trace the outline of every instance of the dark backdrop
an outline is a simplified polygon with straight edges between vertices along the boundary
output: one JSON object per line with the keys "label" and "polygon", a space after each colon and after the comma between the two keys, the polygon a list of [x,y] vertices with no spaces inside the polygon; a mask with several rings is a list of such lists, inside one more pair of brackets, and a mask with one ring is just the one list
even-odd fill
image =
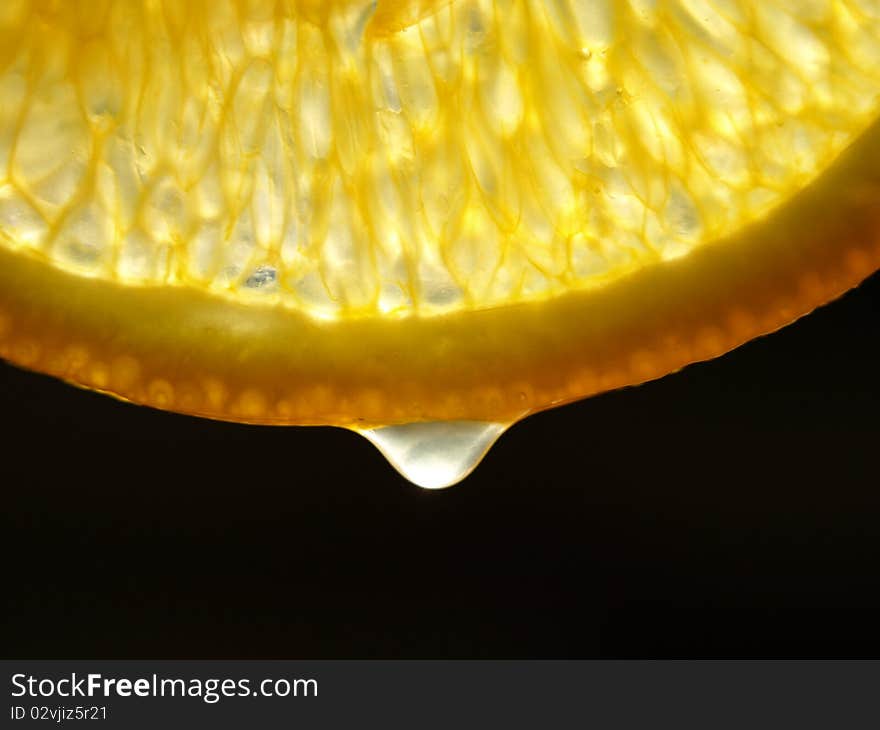
{"label": "dark backdrop", "polygon": [[4,558],[4,655],[31,658],[231,658],[879,656],[880,652],[880,480],[877,473],[880,393],[880,280],[877,275],[859,289],[788,328],[718,359],[644,386],[619,391],[527,419],[503,437],[471,479],[445,492],[426,492],[404,482],[366,441],[343,430],[262,428],[211,422],[131,406],[0,364],[0,413],[7,428],[1,444],[5,534],[11,545]]}

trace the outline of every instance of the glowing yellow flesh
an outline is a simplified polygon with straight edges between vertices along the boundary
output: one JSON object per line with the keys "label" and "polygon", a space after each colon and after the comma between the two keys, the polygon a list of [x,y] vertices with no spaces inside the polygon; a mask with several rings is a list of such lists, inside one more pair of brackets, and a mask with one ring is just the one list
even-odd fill
{"label": "glowing yellow flesh", "polygon": [[[89,3],[5,2],[0,21],[0,246],[36,250],[60,267],[105,280],[209,289],[234,298],[279,303],[319,317],[418,312],[425,315],[544,298],[569,290],[602,284],[659,260],[674,258],[757,219],[817,175],[875,115],[880,84],[880,24],[872,4],[862,2],[742,1],[615,2],[611,0],[431,3],[434,12],[400,33],[370,32],[372,3],[109,1]],[[388,3],[377,14],[403,17],[408,5]]]}
{"label": "glowing yellow flesh", "polygon": [[392,0],[277,0],[6,0],[0,3],[0,356],[143,403],[217,418],[278,423],[384,424],[430,419],[514,420],[533,410],[659,375],[778,327],[851,286],[880,264],[880,19],[876,0]]}

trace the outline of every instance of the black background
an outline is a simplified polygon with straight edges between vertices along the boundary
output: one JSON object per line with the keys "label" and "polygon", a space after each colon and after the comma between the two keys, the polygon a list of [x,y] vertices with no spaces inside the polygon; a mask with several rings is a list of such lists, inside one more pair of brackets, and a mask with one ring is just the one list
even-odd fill
{"label": "black background", "polygon": [[4,654],[20,658],[500,658],[880,656],[880,480],[877,476],[880,388],[880,275],[865,285],[784,330],[657,382],[608,394],[530,418],[510,429],[468,481],[443,492],[422,491],[401,479],[364,439],[343,430],[262,428],[204,421],[129,405],[0,363],[0,413],[6,426],[0,462],[5,502]]}

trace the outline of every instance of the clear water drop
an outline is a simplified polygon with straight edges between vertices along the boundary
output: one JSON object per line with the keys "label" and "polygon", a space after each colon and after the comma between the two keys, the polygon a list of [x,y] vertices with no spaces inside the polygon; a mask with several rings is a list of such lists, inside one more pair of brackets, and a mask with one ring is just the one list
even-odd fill
{"label": "clear water drop", "polygon": [[510,424],[463,420],[414,423],[362,430],[358,432],[372,442],[394,467],[407,479],[417,485],[429,489],[442,489],[460,482],[476,467],[491,447]]}

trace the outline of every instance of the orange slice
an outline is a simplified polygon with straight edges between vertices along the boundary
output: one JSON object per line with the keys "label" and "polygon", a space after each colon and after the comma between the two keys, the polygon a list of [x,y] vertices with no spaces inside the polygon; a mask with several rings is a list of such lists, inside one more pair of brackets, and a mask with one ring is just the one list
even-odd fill
{"label": "orange slice", "polygon": [[13,362],[139,403],[214,418],[248,422],[366,427],[443,419],[510,423],[529,413],[612,388],[652,379],[782,326],[856,284],[880,265],[880,13],[868,0],[667,0],[381,2],[105,0],[84,7],[61,0],[7,0],[0,9],[0,355]]}

